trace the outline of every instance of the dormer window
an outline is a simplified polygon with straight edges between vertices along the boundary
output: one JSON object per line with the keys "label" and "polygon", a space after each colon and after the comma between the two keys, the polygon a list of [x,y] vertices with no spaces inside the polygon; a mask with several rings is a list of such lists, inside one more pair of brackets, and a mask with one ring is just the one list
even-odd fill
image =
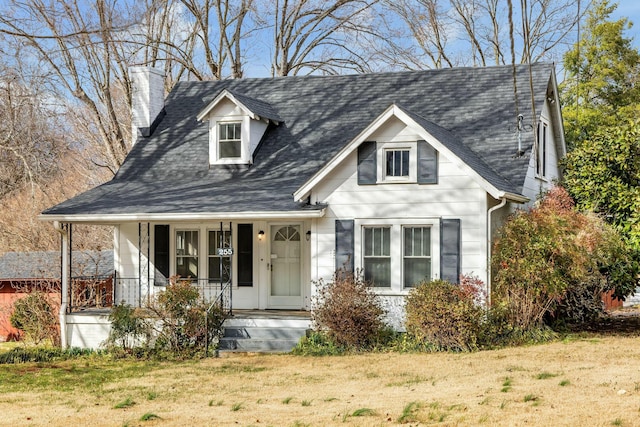
{"label": "dormer window", "polygon": [[243,164],[248,165],[252,164],[254,152],[258,146],[269,124],[279,125],[282,121],[275,110],[266,102],[224,89],[197,115],[197,121],[209,121],[209,165]]}
{"label": "dormer window", "polygon": [[218,142],[219,146],[218,151],[220,159],[231,158],[240,158],[242,155],[241,122],[235,122],[227,123],[223,122],[218,124],[219,135]]}

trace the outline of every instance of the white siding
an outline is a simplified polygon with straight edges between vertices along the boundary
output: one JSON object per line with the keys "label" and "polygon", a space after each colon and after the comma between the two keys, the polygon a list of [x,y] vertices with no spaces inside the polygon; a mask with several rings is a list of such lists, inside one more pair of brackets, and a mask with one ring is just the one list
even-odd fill
{"label": "white siding", "polygon": [[556,130],[550,117],[550,107],[548,102],[546,102],[540,117],[548,125],[547,130],[546,177],[543,178],[536,176],[536,159],[534,155],[531,155],[528,169],[523,188],[523,195],[530,199],[529,205],[534,204],[539,195],[550,189],[556,181],[560,178],[559,161],[559,151],[557,146],[559,139],[557,134],[558,130]]}
{"label": "white siding", "polygon": [[[325,179],[312,192],[312,202],[327,203],[328,207],[324,218],[317,220],[314,224],[316,239],[312,257],[314,263],[312,278],[330,279],[335,269],[335,219],[354,219],[356,223],[355,237],[356,243],[355,264],[357,269],[361,264],[361,255],[359,251],[360,231],[363,224],[390,221],[396,224],[434,224],[435,238],[439,235],[438,221],[442,218],[461,218],[462,236],[461,271],[478,276],[486,282],[486,219],[487,203],[486,192],[470,177],[443,155],[439,153],[439,183],[434,185],[411,183],[380,183],[376,185],[357,185],[357,153],[353,152]],[[383,142],[415,142],[420,137],[394,117],[368,139]],[[405,294],[400,283],[395,283],[390,290],[385,290],[385,294]],[[432,265],[434,279],[439,277],[439,265]],[[400,259],[401,247],[392,247],[392,251],[397,251],[396,258]],[[433,251],[440,251],[437,246]],[[379,160],[378,169],[382,166]]]}
{"label": "white siding", "polygon": [[66,326],[67,342],[70,347],[97,349],[103,346],[109,335],[111,328],[111,324],[107,315],[103,315],[90,313],[84,313],[80,314],[66,314]]}

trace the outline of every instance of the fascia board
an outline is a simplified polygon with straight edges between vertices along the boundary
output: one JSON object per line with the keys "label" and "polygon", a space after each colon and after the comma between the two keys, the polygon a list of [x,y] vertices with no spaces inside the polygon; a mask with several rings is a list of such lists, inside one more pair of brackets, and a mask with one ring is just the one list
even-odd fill
{"label": "fascia board", "polygon": [[202,121],[206,120],[208,116],[211,111],[222,99],[226,98],[235,104],[245,112],[251,119],[256,119],[256,115],[250,110],[242,103],[235,98],[226,88],[221,93],[202,110],[197,116],[197,121]]}
{"label": "fascia board", "polygon": [[120,214],[42,214],[37,217],[42,221],[57,221],[63,223],[111,223],[134,222],[173,221],[200,221],[228,219],[288,219],[319,218],[324,216],[326,208],[300,211],[274,211],[230,212],[190,213],[142,213]]}
{"label": "fascia board", "polygon": [[350,154],[364,141],[372,134],[387,120],[394,115],[394,110],[398,109],[393,103],[380,115],[373,121],[350,142],[345,146],[324,166],[297,190],[293,194],[295,202],[303,201],[314,187],[328,175]]}
{"label": "fascia board", "polygon": [[408,126],[414,129],[424,140],[428,142],[438,151],[444,153],[447,158],[451,159],[477,182],[488,193],[493,197],[497,199],[502,197],[506,197],[511,200],[523,203],[529,200],[528,198],[499,190],[463,161],[410,117],[400,108],[393,104],[379,116],[335,156],[319,171],[313,176],[294,193],[294,201],[300,201],[304,200],[315,186],[323,179],[354,150],[360,143],[364,141],[392,116],[396,117]]}

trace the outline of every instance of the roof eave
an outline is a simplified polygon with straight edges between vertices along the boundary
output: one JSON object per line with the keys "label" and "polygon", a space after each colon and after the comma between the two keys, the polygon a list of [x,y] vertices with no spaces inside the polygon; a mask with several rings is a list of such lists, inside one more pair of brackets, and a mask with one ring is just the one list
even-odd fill
{"label": "roof eave", "polygon": [[143,213],[109,214],[42,214],[37,217],[42,221],[56,221],[64,223],[108,223],[110,224],[128,222],[184,221],[197,221],[229,219],[290,219],[319,218],[324,216],[326,207],[318,209],[297,210],[285,211],[256,211],[234,212],[214,212],[192,213]]}
{"label": "roof eave", "polygon": [[445,146],[398,106],[396,104],[392,104],[371,123],[357,136],[352,140],[319,171],[303,184],[294,194],[294,201],[302,201],[310,194],[311,190],[354,150],[362,142],[377,130],[389,117],[394,116],[398,118],[408,125],[418,130],[418,134],[424,139],[432,144],[440,151],[445,151],[451,159],[456,159],[460,167],[473,177],[484,190],[493,197],[497,199],[505,197],[517,203],[527,203],[529,199],[521,195],[501,190],[491,183],[471,167],[463,161],[454,153]]}
{"label": "roof eave", "polygon": [[258,120],[264,119],[267,123],[272,122],[278,126],[281,122],[272,118],[262,117],[258,115],[239,100],[230,92],[226,89],[224,89],[196,116],[197,120],[201,122],[206,120],[211,112],[215,107],[222,99],[226,98],[235,104],[249,116],[253,120]]}

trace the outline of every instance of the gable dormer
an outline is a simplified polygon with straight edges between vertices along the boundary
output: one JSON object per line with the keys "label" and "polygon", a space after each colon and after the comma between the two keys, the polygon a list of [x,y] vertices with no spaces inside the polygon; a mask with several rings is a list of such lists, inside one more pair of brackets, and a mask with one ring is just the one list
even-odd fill
{"label": "gable dormer", "polygon": [[252,164],[253,154],[270,122],[278,125],[282,121],[269,103],[224,89],[221,93],[200,112],[196,118],[200,121],[209,121],[209,165],[230,164]]}

